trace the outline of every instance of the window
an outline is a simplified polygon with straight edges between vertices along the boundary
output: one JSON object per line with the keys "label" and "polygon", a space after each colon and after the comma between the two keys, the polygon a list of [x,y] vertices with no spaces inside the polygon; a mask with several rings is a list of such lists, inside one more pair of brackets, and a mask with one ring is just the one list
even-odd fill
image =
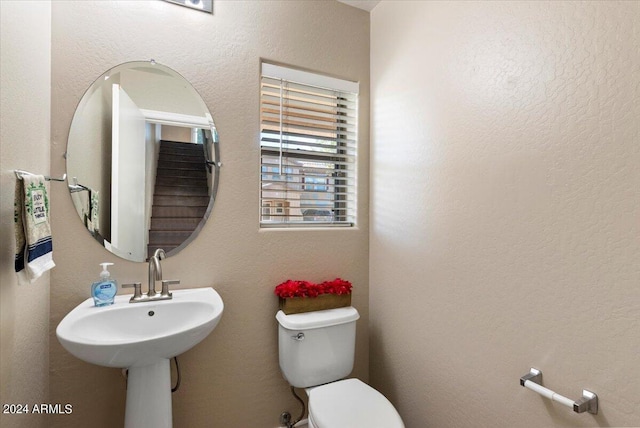
{"label": "window", "polygon": [[356,169],[358,84],[321,75],[263,63],[261,83],[261,131],[260,135],[261,165],[260,227],[354,226],[356,217]]}

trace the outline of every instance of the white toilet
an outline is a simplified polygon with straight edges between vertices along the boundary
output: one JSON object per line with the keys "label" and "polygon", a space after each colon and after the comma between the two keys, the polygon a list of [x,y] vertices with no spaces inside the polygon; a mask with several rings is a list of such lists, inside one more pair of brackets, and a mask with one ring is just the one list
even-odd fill
{"label": "white toilet", "polygon": [[356,321],[360,316],[353,306],[335,309],[287,315],[280,311],[276,315],[279,325],[279,364],[285,378],[292,387],[305,388],[308,395],[309,411],[308,423],[309,428],[405,428],[402,420],[393,405],[380,393],[358,379],[342,379],[350,374],[354,365]]}

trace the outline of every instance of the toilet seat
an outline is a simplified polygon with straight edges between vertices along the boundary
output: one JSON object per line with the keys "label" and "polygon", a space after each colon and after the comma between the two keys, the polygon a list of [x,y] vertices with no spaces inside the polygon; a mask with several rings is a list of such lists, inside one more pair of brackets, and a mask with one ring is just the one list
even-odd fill
{"label": "toilet seat", "polygon": [[309,419],[313,427],[322,428],[405,428],[402,420],[393,405],[379,392],[358,379],[347,379],[308,389],[309,401]]}

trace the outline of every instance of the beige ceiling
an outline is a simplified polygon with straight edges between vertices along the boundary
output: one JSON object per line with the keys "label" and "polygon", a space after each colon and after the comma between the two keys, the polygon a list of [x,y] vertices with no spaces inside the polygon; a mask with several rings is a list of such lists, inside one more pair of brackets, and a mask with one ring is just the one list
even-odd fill
{"label": "beige ceiling", "polygon": [[381,0],[338,0],[338,1],[354,7],[362,9],[370,12],[380,1]]}

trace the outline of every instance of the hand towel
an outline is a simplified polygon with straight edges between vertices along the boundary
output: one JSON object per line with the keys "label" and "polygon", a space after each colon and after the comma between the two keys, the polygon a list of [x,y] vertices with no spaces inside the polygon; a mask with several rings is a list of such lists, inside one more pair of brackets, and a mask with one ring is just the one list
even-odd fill
{"label": "hand towel", "polygon": [[75,209],[82,221],[88,229],[90,225],[90,198],[88,194],[90,192],[83,189],[75,190],[71,193],[71,198]]}
{"label": "hand towel", "polygon": [[21,281],[35,282],[44,272],[56,266],[52,257],[52,242],[49,221],[49,202],[45,185],[45,180],[43,176],[35,175],[24,175],[16,181],[14,208],[15,238],[16,242],[15,269]]}
{"label": "hand towel", "polygon": [[92,232],[99,232],[100,228],[99,219],[99,191],[91,190],[90,193],[90,210],[91,218]]}

